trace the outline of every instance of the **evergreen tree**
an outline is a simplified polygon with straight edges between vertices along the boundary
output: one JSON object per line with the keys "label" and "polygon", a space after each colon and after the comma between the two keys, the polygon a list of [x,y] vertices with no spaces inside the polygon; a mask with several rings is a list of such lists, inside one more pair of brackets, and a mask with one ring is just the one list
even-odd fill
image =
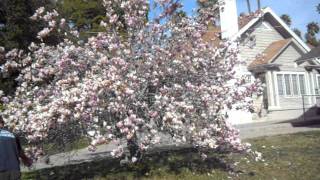
{"label": "evergreen tree", "polygon": [[320,43],[318,39],[317,38],[317,34],[319,33],[320,29],[319,24],[315,22],[312,22],[307,25],[307,32],[305,36],[307,43],[308,43],[314,46],[318,46]]}
{"label": "evergreen tree", "polygon": [[[50,0],[45,0],[41,1],[35,0],[2,0],[0,3],[0,46],[4,46],[7,51],[16,48],[26,50],[30,43],[40,41],[36,38],[38,32],[42,29],[43,25],[30,19],[30,18],[34,13],[37,8],[41,6],[45,6],[52,9],[53,5]],[[49,38],[45,41],[50,44],[56,43],[55,38]]]}
{"label": "evergreen tree", "polygon": [[292,23],[291,17],[287,14],[283,14],[283,16],[282,14],[280,18],[290,27]]}
{"label": "evergreen tree", "polygon": [[75,27],[80,33],[80,35],[81,39],[85,39],[91,35],[98,32],[102,32],[104,30],[103,29],[100,25],[101,20],[105,20],[105,9],[102,5],[103,0],[92,0],[88,1],[80,0],[59,0],[57,3],[57,8],[60,14],[66,19],[70,26],[75,26]]}
{"label": "evergreen tree", "polygon": [[36,34],[37,33],[34,22],[28,18],[33,14],[31,4],[29,0],[9,0],[7,1],[3,1],[0,8],[1,14],[1,20],[0,20],[3,25],[0,36],[0,46],[4,46],[7,49],[19,48],[20,49],[26,49],[30,42],[35,40]]}
{"label": "evergreen tree", "polygon": [[296,35],[301,38],[302,38],[302,34],[300,30],[296,28],[293,29],[293,30]]}
{"label": "evergreen tree", "polygon": [[[24,52],[29,52],[28,47],[31,42],[38,42],[41,40],[37,39],[37,33],[43,28],[44,24],[31,20],[30,18],[34,13],[37,8],[44,6],[48,9],[53,8],[54,4],[49,0],[0,0],[0,47],[4,47],[3,52],[0,52],[0,65],[7,63],[4,57],[5,51],[7,52],[13,49],[17,49],[24,50]],[[13,94],[15,90],[16,84],[15,80],[19,72],[11,74],[8,76],[4,76],[2,73],[0,76],[0,89],[6,93],[4,94]],[[56,44],[60,41],[57,34],[53,34],[44,39],[44,42],[48,43],[49,45]]]}

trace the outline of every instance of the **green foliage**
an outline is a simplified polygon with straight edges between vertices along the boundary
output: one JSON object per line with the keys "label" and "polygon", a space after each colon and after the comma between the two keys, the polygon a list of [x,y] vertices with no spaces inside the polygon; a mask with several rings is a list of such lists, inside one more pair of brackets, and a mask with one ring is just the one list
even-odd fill
{"label": "green foliage", "polygon": [[[38,7],[44,6],[48,9],[54,7],[50,0],[44,0],[40,1],[36,0],[2,0],[0,3],[0,24],[2,24],[2,27],[0,27],[0,46],[4,46],[6,50],[9,50],[15,48],[26,50],[30,43],[40,41],[36,37],[38,32],[43,28],[43,24],[41,24],[30,19],[30,18]],[[45,42],[50,44],[57,43],[55,38],[50,38]]]}
{"label": "green foliage", "polygon": [[291,17],[287,14],[283,14],[283,16],[282,14],[280,18],[290,27],[292,23]]}
{"label": "green foliage", "polygon": [[305,36],[305,38],[307,42],[308,43],[314,46],[316,46],[320,45],[320,42],[317,38],[317,34],[319,33],[320,29],[319,24],[316,22],[312,22],[307,25],[307,32]]}
{"label": "green foliage", "polygon": [[[75,141],[70,142],[64,146],[63,146],[59,144],[49,143],[49,142],[43,145],[43,148],[47,155],[51,155],[63,152],[66,152],[73,151],[85,148],[89,146],[90,145],[90,141],[88,138],[84,137],[81,138],[73,140]],[[0,105],[0,109],[1,111],[1,107]]]}
{"label": "green foliage", "polygon": [[302,38],[302,34],[300,30],[296,28],[293,29],[293,30],[296,35],[301,38]]}
{"label": "green foliage", "polygon": [[95,33],[104,31],[104,30],[100,25],[101,20],[105,20],[105,10],[103,6],[103,1],[101,0],[59,0],[57,3],[57,8],[62,17],[66,18],[67,22],[72,26],[75,26],[80,33],[80,37],[85,40],[88,36],[93,35],[90,33]]}
{"label": "green foliage", "polygon": [[[4,0],[0,2],[0,25],[1,23],[0,32],[0,46],[3,46],[8,51],[15,48],[26,50],[29,45],[32,41],[37,41],[36,36],[41,27],[36,25],[38,24],[32,21],[29,17],[32,15],[37,5],[36,1],[30,0]],[[14,80],[16,76],[15,74],[14,76],[5,78],[0,77],[0,89],[4,91],[6,95],[7,94],[12,95],[14,92],[16,85]],[[2,61],[1,64],[6,62]]]}
{"label": "green foliage", "polygon": [[315,34],[319,33],[320,28],[318,23],[316,22],[312,22],[308,24],[307,27],[307,32],[311,35],[317,35]]}
{"label": "green foliage", "polygon": [[[6,78],[0,77],[0,90],[1,90],[5,93],[3,94],[9,95],[13,95],[14,93],[15,87],[16,89],[16,84],[14,80],[15,76],[14,77],[10,77]],[[0,111],[2,110],[0,107]]]}
{"label": "green foliage", "polygon": [[2,15],[1,21],[4,26],[0,32],[0,46],[4,46],[7,49],[19,48],[20,49],[26,49],[30,42],[34,40],[36,36],[37,30],[34,25],[34,23],[28,18],[33,14],[32,9],[32,3],[27,0],[10,0],[6,1],[3,1],[0,9]]}
{"label": "green foliage", "polygon": [[305,36],[306,42],[311,45],[316,47],[320,44],[319,40],[317,40],[316,36],[309,33],[306,33]]}

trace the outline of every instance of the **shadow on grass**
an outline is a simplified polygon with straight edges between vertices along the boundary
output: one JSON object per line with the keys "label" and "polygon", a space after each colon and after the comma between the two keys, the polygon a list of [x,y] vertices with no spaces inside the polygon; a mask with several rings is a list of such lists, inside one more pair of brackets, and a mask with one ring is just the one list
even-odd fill
{"label": "shadow on grass", "polygon": [[108,177],[108,179],[127,179],[127,177],[131,177],[134,179],[147,178],[147,176],[151,174],[161,176],[161,172],[165,171],[165,173],[176,174],[183,173],[186,169],[195,172],[204,173],[212,171],[214,169],[219,169],[225,171],[231,171],[230,163],[226,161],[227,154],[211,153],[205,161],[201,160],[198,152],[192,148],[185,148],[183,149],[157,152],[153,152],[145,156],[141,162],[134,164],[126,164],[120,163],[120,159],[108,158],[92,162],[88,162],[79,164],[60,167],[56,167],[23,174],[23,179],[52,179],[56,180],[63,179],[74,180],[87,179],[91,179],[95,177]]}

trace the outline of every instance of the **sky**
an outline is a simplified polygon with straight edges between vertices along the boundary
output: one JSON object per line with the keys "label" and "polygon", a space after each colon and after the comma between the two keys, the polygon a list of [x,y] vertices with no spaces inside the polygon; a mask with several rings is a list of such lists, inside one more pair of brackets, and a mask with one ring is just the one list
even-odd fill
{"label": "sky", "polygon": [[[291,17],[292,21],[292,28],[297,28],[303,32],[306,32],[306,26],[309,22],[314,21],[320,23],[320,15],[316,11],[316,5],[320,3],[320,0],[260,0],[262,8],[267,6],[271,8],[278,15],[287,14]],[[190,15],[192,15],[192,10],[197,8],[196,0],[182,0],[184,6],[184,10]],[[246,0],[237,0],[238,15],[242,12],[248,12]],[[257,7],[256,0],[251,0],[251,9],[256,11]]]}

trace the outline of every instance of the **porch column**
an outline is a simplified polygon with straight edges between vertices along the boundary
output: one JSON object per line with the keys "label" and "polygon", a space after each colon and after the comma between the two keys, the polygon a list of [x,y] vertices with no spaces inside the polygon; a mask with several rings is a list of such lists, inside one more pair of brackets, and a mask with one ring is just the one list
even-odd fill
{"label": "porch column", "polygon": [[278,89],[279,85],[278,87],[278,82],[276,73],[272,72],[273,78],[273,82],[274,88],[275,94],[274,92],[275,96],[275,105],[278,109],[280,107],[280,103],[279,96],[278,91],[279,93]]}
{"label": "porch column", "polygon": [[[311,87],[310,85],[311,88],[310,93],[311,95],[315,95],[316,94],[315,91],[315,81],[313,72],[311,72],[313,71],[309,72],[309,74],[311,82]],[[314,96],[311,97],[312,105],[316,103],[316,97]]]}
{"label": "porch column", "polygon": [[269,105],[268,104],[269,108],[268,106],[269,109],[274,107],[275,105],[274,97],[275,95],[273,85],[272,77],[272,73],[271,71],[267,71],[266,74],[266,79],[267,93]]}

